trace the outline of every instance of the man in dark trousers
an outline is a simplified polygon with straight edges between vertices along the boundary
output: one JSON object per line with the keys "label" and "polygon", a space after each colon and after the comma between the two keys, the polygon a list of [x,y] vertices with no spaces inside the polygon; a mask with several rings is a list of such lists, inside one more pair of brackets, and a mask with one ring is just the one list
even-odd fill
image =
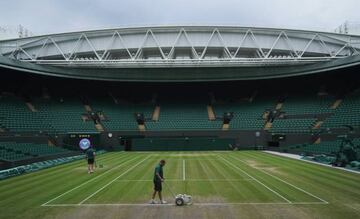
{"label": "man in dark trousers", "polygon": [[88,172],[89,174],[94,172],[94,168],[95,156],[95,152],[93,148],[91,147],[88,149],[87,149],[85,153],[86,153],[86,157],[88,165]]}
{"label": "man in dark trousers", "polygon": [[155,168],[153,181],[154,183],[154,191],[152,195],[152,198],[150,202],[152,204],[156,204],[155,198],[156,194],[157,193],[158,193],[160,201],[160,204],[166,204],[166,200],[165,202],[162,198],[161,190],[162,192],[162,182],[164,182],[163,171],[163,167],[165,164],[165,160],[161,160],[157,166]]}

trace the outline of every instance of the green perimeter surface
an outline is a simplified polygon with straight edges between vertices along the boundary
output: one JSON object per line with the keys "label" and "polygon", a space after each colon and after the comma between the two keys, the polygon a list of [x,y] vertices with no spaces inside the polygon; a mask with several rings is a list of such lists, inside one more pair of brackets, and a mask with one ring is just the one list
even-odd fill
{"label": "green perimeter surface", "polygon": [[[95,170],[95,174],[87,174],[85,161],[78,161],[33,173],[0,181],[0,218],[140,218],[360,218],[360,175],[265,153],[252,151],[230,152],[217,152],[128,152],[117,152],[107,153],[98,157],[97,163],[104,166]],[[169,186],[177,193],[185,193],[193,196],[193,206],[177,207],[173,205],[173,198],[167,188],[163,184],[163,194],[169,205],[148,205],[153,187],[152,181],[154,168],[160,159],[164,159],[168,162],[164,168],[164,175]]]}

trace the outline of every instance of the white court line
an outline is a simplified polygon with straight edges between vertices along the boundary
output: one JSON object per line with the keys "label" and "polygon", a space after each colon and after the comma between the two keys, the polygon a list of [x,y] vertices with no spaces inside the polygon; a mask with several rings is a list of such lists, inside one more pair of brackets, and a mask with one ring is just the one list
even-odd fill
{"label": "white court line", "polygon": [[288,158],[309,163],[318,165],[329,168],[334,169],[342,170],[342,171],[354,173],[356,174],[360,174],[360,171],[355,170],[347,169],[343,167],[338,167],[327,164],[321,163],[314,161],[309,160],[301,159],[302,156],[297,157],[293,156],[293,154],[284,153],[273,151],[263,151],[262,153],[274,155],[279,156],[284,158]]}
{"label": "white court line", "polygon": [[[305,190],[298,187],[276,176],[264,171],[261,169],[254,167],[252,167],[274,178],[300,191],[303,192],[308,195],[313,197],[314,198],[315,198],[325,203],[329,203],[328,202],[321,198],[307,191],[305,191]],[[236,157],[230,156],[233,158],[251,167],[250,165],[249,165],[244,161]],[[252,157],[254,156],[248,155]]]}
{"label": "white court line", "polygon": [[222,159],[235,168],[239,170],[257,182],[262,185],[267,189],[283,199],[284,200],[289,203],[293,203],[291,201],[287,199],[283,196],[277,192],[267,186],[266,185],[255,178],[240,168],[236,166],[221,156],[218,156]]}
{"label": "white court line", "polygon": [[359,212],[360,212],[360,209],[359,209],[355,207],[350,204],[346,204],[344,205],[350,208]]}
{"label": "white court line", "polygon": [[185,160],[183,160],[183,181],[187,180],[186,179],[185,170]]}
{"label": "white court line", "polygon": [[[128,162],[129,162],[137,158],[136,156],[135,158],[125,161],[125,162],[118,166],[113,167],[107,170],[101,174],[81,184],[75,187],[74,188],[67,191],[48,201],[42,204],[43,205],[41,206],[46,205],[51,202],[71,192],[91,182],[104,175],[110,171],[110,170],[117,169],[117,168],[122,166]],[[122,157],[124,157],[123,155]]]}
{"label": "white court line", "polygon": [[[110,206],[114,206],[135,207],[165,207],[174,206],[176,205],[172,203],[162,204],[154,204],[142,203],[144,204],[138,203],[102,203],[104,204],[98,203],[99,204],[93,203],[95,204],[80,204],[82,205],[74,204],[50,204],[42,206],[44,207],[93,207]],[[215,203],[194,203],[190,205],[199,206],[221,206],[242,205],[326,205],[329,203],[319,202],[294,202],[290,203],[286,202],[241,202],[221,203],[217,203],[213,202]]]}
{"label": "white court line", "polygon": [[135,165],[128,169],[117,177],[99,189],[90,195],[80,202],[77,204],[81,205],[82,204],[89,199],[95,195],[99,192],[101,191],[111,184],[119,178],[127,173],[133,169],[146,160],[151,156],[147,156],[147,157],[143,159],[143,160],[139,162]]}
{"label": "white court line", "polygon": [[285,202],[281,202],[265,203],[267,202],[261,203],[255,202],[251,203],[250,201],[249,203],[243,202],[245,203],[239,202],[240,203],[233,202],[235,203],[195,203],[192,205],[207,206],[221,206],[238,205],[320,205],[324,205],[329,203],[317,202],[290,202],[292,203]]}
{"label": "white court line", "polygon": [[[247,178],[243,178],[239,179],[186,179],[186,181],[195,181],[203,182],[210,181],[208,182],[217,181],[249,181],[253,181],[253,179]],[[137,179],[132,180],[130,179],[123,179],[121,180],[116,180],[119,182],[151,182],[154,180],[146,179]],[[184,181],[183,179],[166,179],[167,182],[177,182]]]}

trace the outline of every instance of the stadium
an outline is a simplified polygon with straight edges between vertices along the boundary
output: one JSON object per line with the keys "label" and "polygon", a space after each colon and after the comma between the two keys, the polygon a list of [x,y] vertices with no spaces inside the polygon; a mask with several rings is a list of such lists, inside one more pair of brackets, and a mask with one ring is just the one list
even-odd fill
{"label": "stadium", "polygon": [[[359,218],[360,212],[360,35],[287,29],[228,26],[154,26],[93,30],[0,40],[0,218],[248,218]],[[163,196],[167,203],[155,204],[149,203],[153,187],[154,166],[163,159],[167,162],[164,171]],[[84,154],[89,145],[96,150],[95,171],[88,175]],[[180,207],[174,200],[178,193],[191,195],[192,203],[184,203]]]}

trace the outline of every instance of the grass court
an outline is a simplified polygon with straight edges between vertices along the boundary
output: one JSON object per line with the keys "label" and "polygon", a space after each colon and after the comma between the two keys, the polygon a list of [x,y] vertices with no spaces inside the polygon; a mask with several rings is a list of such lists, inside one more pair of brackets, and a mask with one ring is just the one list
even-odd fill
{"label": "grass court", "polygon": [[[270,154],[256,151],[222,152],[112,152],[101,155],[97,158],[97,165],[103,168],[97,168],[94,174],[87,174],[85,159],[45,170],[0,181],[0,218],[134,218],[275,218],[360,218],[360,175]],[[153,187],[152,181],[154,168],[160,159],[165,159],[164,175],[167,183],[176,193],[185,193],[191,195],[193,199],[193,204],[189,206],[178,207],[174,205],[173,198],[167,188],[163,184],[163,195],[168,204],[162,205],[148,205]]]}

